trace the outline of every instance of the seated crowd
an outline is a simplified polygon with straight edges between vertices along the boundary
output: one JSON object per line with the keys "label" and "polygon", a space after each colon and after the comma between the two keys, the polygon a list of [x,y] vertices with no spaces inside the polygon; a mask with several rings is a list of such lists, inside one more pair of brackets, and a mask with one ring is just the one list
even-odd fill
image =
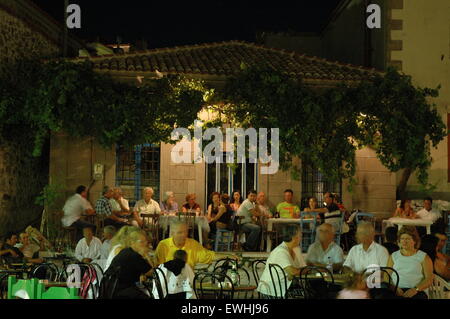
{"label": "seated crowd", "polygon": [[[208,249],[210,245],[207,239],[214,241],[217,230],[230,230],[245,234],[245,243],[241,244],[244,251],[258,251],[269,218],[299,218],[305,214],[304,218],[317,218],[316,241],[309,246],[305,257],[301,251],[302,232],[298,224],[287,224],[280,228],[282,242],[271,251],[257,287],[258,293],[265,298],[278,297],[277,287],[282,287],[281,295],[302,295],[298,279],[304,267],[317,267],[348,276],[344,287],[329,287],[326,293],[342,299],[353,298],[427,298],[425,291],[431,286],[434,274],[450,280],[449,258],[443,251],[447,238],[443,232],[420,237],[415,227],[404,226],[399,230],[395,227],[388,227],[385,232],[385,242],[381,245],[374,241],[376,233],[373,223],[363,221],[357,224],[355,237],[357,244],[350,248],[346,257],[342,248],[335,241],[336,233],[346,233],[345,226],[353,220],[335,194],[324,193],[325,208],[319,207],[317,198],[309,198],[307,207],[302,211],[293,201],[293,190],[287,189],[284,193],[284,200],[271,212],[264,192],[248,191],[245,201],[237,191],[230,196],[215,192],[210,195],[210,203],[204,214],[194,194],[187,194],[185,204],[179,206],[172,191],[165,192],[160,204],[153,199],[154,191],[150,186],[143,189],[143,197],[131,209],[120,188],[104,187],[94,209],[87,199],[87,188],[79,185],[74,195],[67,199],[63,209],[62,226],[76,228],[77,243],[74,256],[80,263],[96,263],[107,273],[117,276],[118,281],[115,298],[150,298],[147,290],[137,284],[151,276],[164,274],[169,283],[167,291],[154,291],[153,295],[171,298],[194,298],[193,287],[194,270],[198,264],[210,264],[221,258],[239,259],[231,252],[218,252]],[[38,252],[45,249],[46,242],[42,235],[37,235],[39,245],[31,241],[29,231],[18,235],[11,233],[0,241],[0,256],[10,263],[43,263]],[[146,227],[143,214],[164,215],[190,213],[206,218],[211,232],[198,234],[205,240],[204,246],[193,238],[189,238],[189,225],[182,219],[175,219],[170,225],[169,238],[153,238]],[[399,284],[396,292],[389,286],[368,289],[367,276],[374,265],[391,268],[390,276],[398,276]],[[424,209],[415,214],[409,200],[403,201],[393,216],[438,220],[440,215],[431,208],[432,200],[428,197],[424,202]],[[102,238],[96,238],[97,226],[84,221],[82,216],[101,216],[103,221]],[[269,264],[277,264],[282,268],[285,275],[273,277]],[[317,292],[324,287],[317,285]],[[152,242],[156,242],[156,247],[152,247]]]}

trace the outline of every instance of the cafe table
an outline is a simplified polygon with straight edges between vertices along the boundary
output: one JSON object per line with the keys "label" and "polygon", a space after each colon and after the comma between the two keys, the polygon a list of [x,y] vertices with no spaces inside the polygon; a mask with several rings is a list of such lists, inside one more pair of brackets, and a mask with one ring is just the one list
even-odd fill
{"label": "cafe table", "polygon": [[420,218],[416,219],[411,219],[395,217],[393,217],[383,221],[384,228],[389,226],[390,225],[398,225],[398,229],[400,230],[403,226],[419,226],[426,227],[427,234],[431,234],[431,226],[433,223],[432,221],[421,219]]}
{"label": "cafe table", "polygon": [[[344,274],[333,274],[333,275],[332,279],[331,276],[327,273],[325,273],[323,279],[327,282],[331,283],[334,279],[334,284],[340,286],[344,285],[348,276]],[[321,274],[317,273],[311,273],[306,276],[307,279],[320,279],[322,278]]]}
{"label": "cafe table", "polygon": [[[234,288],[234,292],[246,292],[253,291],[257,289],[257,286],[251,285],[235,285]],[[220,291],[221,289],[218,283],[213,283],[207,282],[209,283],[204,283],[203,282],[202,287],[204,291]],[[232,290],[231,285],[224,284],[223,286],[222,284],[222,290],[225,291],[230,291]],[[196,285],[196,289],[201,289],[200,284],[201,283],[197,283]]]}

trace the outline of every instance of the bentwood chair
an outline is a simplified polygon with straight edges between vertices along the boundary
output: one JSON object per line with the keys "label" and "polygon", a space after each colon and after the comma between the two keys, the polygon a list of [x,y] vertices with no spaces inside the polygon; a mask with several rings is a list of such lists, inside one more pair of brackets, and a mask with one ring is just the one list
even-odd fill
{"label": "bentwood chair", "polygon": [[287,278],[286,274],[284,270],[280,265],[276,264],[270,264],[268,265],[269,269],[269,272],[273,289],[273,291],[275,299],[287,299],[288,291],[287,282]]}
{"label": "bentwood chair", "polygon": [[[330,287],[334,287],[334,279],[333,275],[327,268],[314,266],[306,266],[301,269],[299,278],[300,282],[300,286],[303,292],[304,299],[328,299]],[[329,275],[329,281],[326,280]]]}
{"label": "bentwood chair", "polygon": [[[251,265],[253,276],[255,283],[256,286],[258,286],[260,281],[260,276],[261,274],[264,270],[266,266],[266,260],[264,259],[258,259],[252,261]],[[258,295],[260,298],[260,294],[258,291]]]}
{"label": "bentwood chair", "polygon": [[97,270],[94,265],[82,263],[77,263],[81,271],[81,282],[80,297],[84,299],[90,299],[88,298],[94,299],[98,296],[99,286],[99,281],[100,279],[97,274]]}
{"label": "bentwood chair", "polygon": [[[187,226],[188,226],[189,236],[191,238],[195,238],[196,220],[196,216],[198,215],[194,212],[188,212],[184,213],[178,213],[178,217],[179,219],[183,219]],[[198,234],[198,236],[201,236],[203,234]]]}
{"label": "bentwood chair", "polygon": [[120,271],[120,266],[117,266],[113,268],[110,267],[104,275],[100,283],[98,298],[99,299],[113,299],[115,295]]}
{"label": "bentwood chair", "polygon": [[[238,276],[236,285],[250,286],[251,282],[251,278],[250,274],[247,269],[240,264],[236,260],[227,257],[217,260],[213,267],[213,273],[219,274],[220,276],[225,275],[230,276],[230,272],[234,264],[236,268],[237,274]],[[235,291],[234,294],[235,298],[240,299],[248,299],[253,296],[253,292],[248,291],[244,290],[245,291]]]}
{"label": "bentwood chair", "polygon": [[153,296],[154,299],[167,299],[169,293],[168,282],[167,278],[164,272],[161,268],[160,269],[159,267],[154,270],[152,278],[153,283],[153,287],[155,287],[150,292]]}
{"label": "bentwood chair", "polygon": [[[368,283],[373,285],[375,287],[368,287],[370,288],[390,288],[395,293],[397,290],[399,283],[399,275],[397,271],[393,268],[389,267],[379,267],[373,266],[375,267],[370,267],[366,268],[363,272],[363,276],[368,277],[366,280]],[[381,285],[378,287],[376,287],[377,281]],[[383,285],[385,283],[389,286]]]}
{"label": "bentwood chair", "polygon": [[42,280],[55,281],[58,279],[59,271],[58,267],[55,264],[51,263],[41,263],[43,264],[38,264],[34,266],[30,272],[30,278],[37,278]]}
{"label": "bentwood chair", "polygon": [[152,247],[156,247],[159,240],[159,221],[160,215],[158,214],[141,214],[141,217],[143,221],[143,228],[150,232],[152,240]]}
{"label": "bentwood chair", "polygon": [[196,295],[197,299],[233,299],[235,290],[234,289],[234,285],[230,277],[226,275],[222,274],[207,272],[200,272],[195,275],[193,283],[195,295]]}

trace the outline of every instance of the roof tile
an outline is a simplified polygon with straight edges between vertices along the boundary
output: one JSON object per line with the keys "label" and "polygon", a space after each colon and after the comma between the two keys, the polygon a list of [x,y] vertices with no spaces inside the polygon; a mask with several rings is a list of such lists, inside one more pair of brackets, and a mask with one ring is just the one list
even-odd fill
{"label": "roof tile", "polygon": [[94,69],[117,71],[128,71],[133,72],[137,71],[150,72],[157,70],[164,73],[219,75],[234,75],[240,72],[242,63],[252,66],[265,63],[282,72],[314,80],[360,80],[371,77],[381,72],[374,69],[369,69],[358,66],[336,62],[332,62],[322,58],[308,56],[296,52],[277,49],[239,41],[230,41],[228,42],[214,43],[148,50],[127,54],[88,58],[94,63]]}

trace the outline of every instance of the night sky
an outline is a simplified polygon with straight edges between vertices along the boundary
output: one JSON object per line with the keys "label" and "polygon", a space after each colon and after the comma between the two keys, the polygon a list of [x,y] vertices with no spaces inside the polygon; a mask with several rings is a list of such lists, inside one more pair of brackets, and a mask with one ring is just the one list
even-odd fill
{"label": "night sky", "polygon": [[[80,5],[82,13],[82,29],[74,33],[79,37],[89,41],[96,40],[98,36],[102,43],[115,42],[117,36],[121,37],[123,43],[132,42],[141,39],[147,39],[149,48],[230,40],[236,40],[255,41],[255,34],[262,31],[285,32],[289,31],[298,32],[309,32],[318,31],[323,27],[331,12],[341,0],[278,0],[267,3],[258,1],[232,0],[159,1],[128,0],[120,2],[100,0],[72,0],[68,3],[75,3]],[[64,19],[64,0],[31,0],[61,23]]]}

